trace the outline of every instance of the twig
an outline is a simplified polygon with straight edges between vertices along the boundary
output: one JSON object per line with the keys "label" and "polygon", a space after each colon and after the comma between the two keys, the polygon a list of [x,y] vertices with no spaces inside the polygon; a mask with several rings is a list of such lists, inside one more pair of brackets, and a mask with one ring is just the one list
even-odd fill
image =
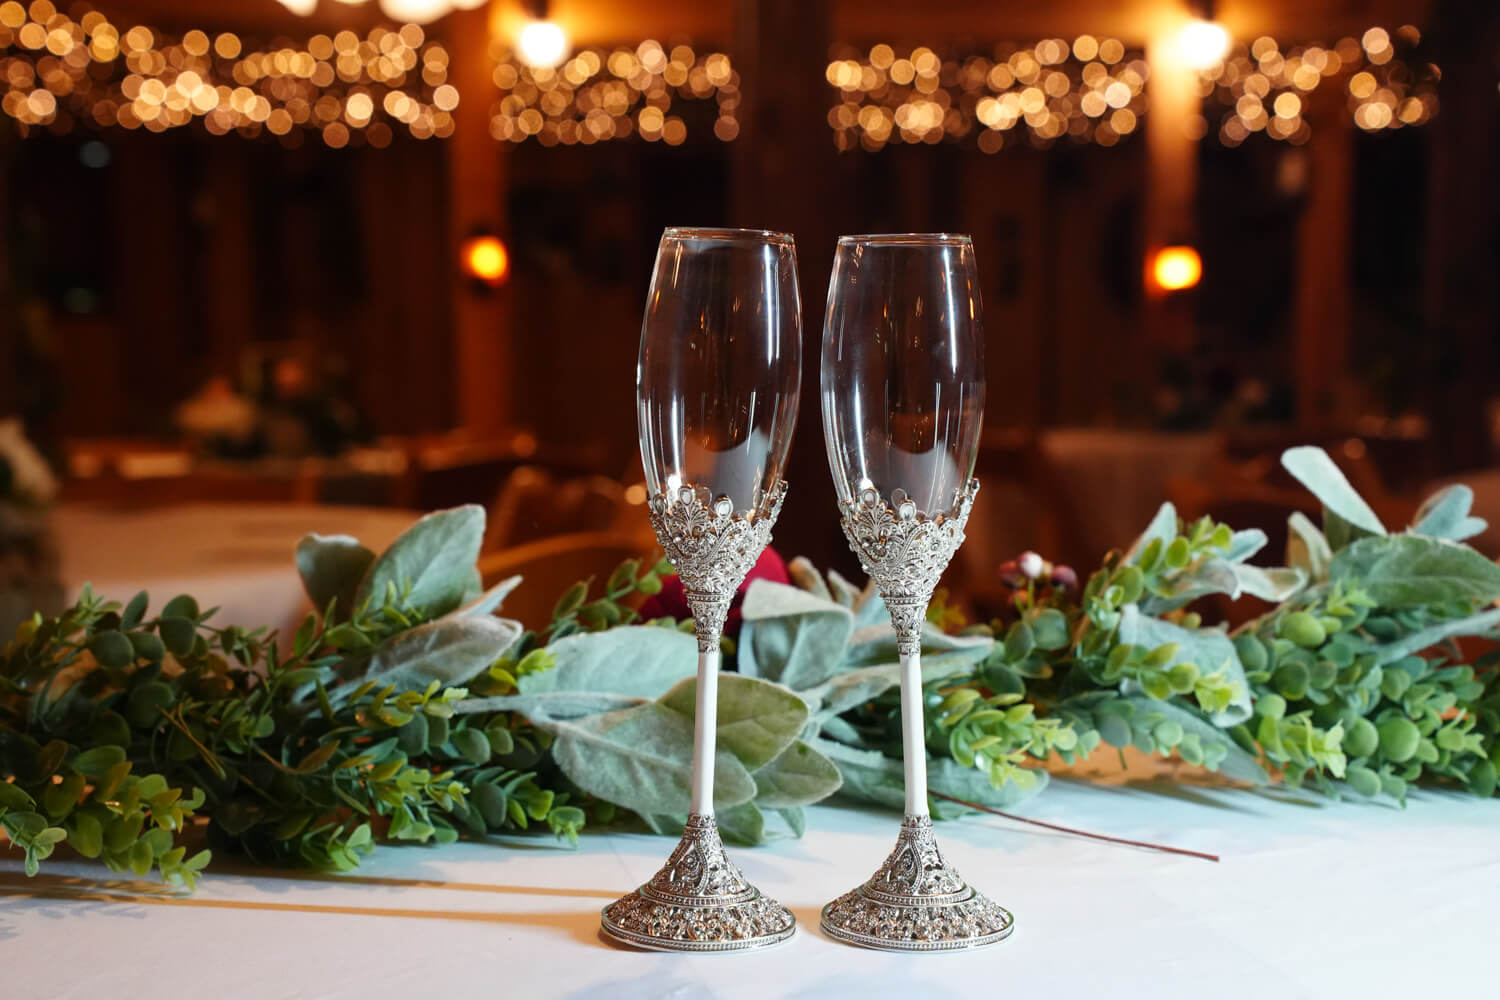
{"label": "twig", "polygon": [[1009,813],[977,803],[941,793],[929,790],[931,796],[963,805],[970,808],[1013,820],[1069,834],[1136,847],[1199,858],[1217,863],[1221,860],[1218,855],[1186,849],[1123,838],[1081,830]]}

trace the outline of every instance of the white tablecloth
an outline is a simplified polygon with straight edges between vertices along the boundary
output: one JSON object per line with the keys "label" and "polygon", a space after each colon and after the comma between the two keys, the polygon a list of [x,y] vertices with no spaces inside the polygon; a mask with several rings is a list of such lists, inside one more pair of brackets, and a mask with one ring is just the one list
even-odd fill
{"label": "white tablecloth", "polygon": [[294,562],[295,545],[306,532],[352,534],[379,553],[420,515],[396,509],[278,504],[195,504],[135,510],[98,505],[60,505],[53,518],[61,550],[63,580],[71,600],[86,581],[99,593],[123,602],[142,589],[149,590],[154,608],[180,593],[193,594],[202,608],[221,607],[213,622],[220,625],[272,626],[293,632],[309,609]]}
{"label": "white tablecloth", "polygon": [[1121,774],[1102,758],[1094,780],[1060,779],[1027,809],[1030,816],[1220,854],[1221,864],[1077,838],[988,816],[938,824],[939,844],[971,882],[1014,911],[1018,929],[1009,940],[975,953],[896,955],[854,949],[822,937],[817,921],[820,905],[870,875],[894,843],[898,820],[892,815],[830,805],[811,809],[806,837],[731,852],[750,880],[792,908],[801,926],[789,943],[754,954],[685,956],[628,951],[597,936],[599,907],[649,877],[671,851],[670,839],[634,834],[586,834],[576,852],[536,837],[435,848],[382,848],[354,876],[267,874],[217,859],[195,896],[171,894],[79,861],[51,864],[38,879],[26,879],[14,854],[0,853],[0,947],[8,996],[71,998],[208,995],[229,998],[497,997],[501,998],[886,997],[1254,998],[1426,996],[1439,982],[1448,996],[1494,996],[1494,903],[1500,884],[1500,803],[1446,792],[1417,792],[1406,811],[1374,804],[1329,802],[1304,793],[1252,791]]}

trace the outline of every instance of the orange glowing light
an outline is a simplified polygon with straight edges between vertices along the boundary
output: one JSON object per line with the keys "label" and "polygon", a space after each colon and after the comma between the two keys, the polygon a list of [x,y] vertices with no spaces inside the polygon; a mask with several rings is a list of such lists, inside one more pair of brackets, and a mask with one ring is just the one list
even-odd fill
{"label": "orange glowing light", "polygon": [[1189,245],[1163,247],[1153,255],[1148,272],[1151,282],[1159,289],[1166,291],[1178,291],[1195,287],[1202,277],[1202,264],[1200,256],[1196,249]]}
{"label": "orange glowing light", "polygon": [[464,242],[461,255],[464,270],[467,275],[492,287],[497,287],[503,283],[508,275],[509,267],[508,252],[500,239],[492,235],[473,236]]}

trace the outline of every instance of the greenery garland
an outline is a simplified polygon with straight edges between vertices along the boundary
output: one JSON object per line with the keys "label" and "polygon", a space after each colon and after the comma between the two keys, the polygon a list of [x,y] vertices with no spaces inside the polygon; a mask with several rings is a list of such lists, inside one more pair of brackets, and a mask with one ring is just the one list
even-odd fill
{"label": "greenery garland", "polygon": [[[470,506],[426,516],[379,557],[350,538],[310,536],[297,547],[297,566],[317,608],[286,645],[264,631],[217,627],[190,596],[174,597],[153,618],[144,592],[122,606],[88,592],[61,616],[24,622],[0,658],[0,825],[33,874],[60,842],[109,866],[193,885],[210,858],[207,849],[188,857],[184,833],[195,816],[206,816],[210,844],[266,863],[349,870],[379,842],[448,843],[462,835],[542,829],[572,841],[587,822],[610,823],[623,808],[662,833],[678,829],[687,810],[695,658],[690,621],[639,622],[630,595],[658,593],[667,565],[622,564],[592,599],[588,581],[562,595],[549,626],[535,634],[494,614],[518,579],[481,593],[476,570],[484,512]],[[1454,486],[1426,503],[1410,531],[1390,534],[1319,449],[1293,449],[1283,461],[1324,504],[1323,529],[1294,514],[1288,567],[1249,566],[1266,536],[1204,521],[1184,525],[1167,504],[1132,548],[1112,554],[1079,592],[1069,573],[1028,555],[1016,567],[1012,612],[1002,621],[968,627],[939,601],[923,647],[931,788],[938,795],[1004,808],[1041,791],[1048,777],[1032,761],[1083,758],[1104,744],[1166,754],[1255,783],[1277,770],[1285,782],[1402,801],[1414,781],[1456,782],[1479,796],[1493,796],[1500,757],[1500,685],[1492,656],[1468,666],[1452,640],[1500,629],[1500,568],[1461,542],[1485,527],[1469,514],[1472,494]],[[722,677],[715,813],[730,839],[760,842],[772,816],[800,835],[806,806],[836,792],[896,808],[902,807],[897,652],[879,596],[796,560],[793,586],[757,582],[748,589],[735,657],[739,672]],[[1208,594],[1255,595],[1276,605],[1239,629],[1205,628],[1189,605]],[[934,797],[935,816],[961,815],[968,807]]]}

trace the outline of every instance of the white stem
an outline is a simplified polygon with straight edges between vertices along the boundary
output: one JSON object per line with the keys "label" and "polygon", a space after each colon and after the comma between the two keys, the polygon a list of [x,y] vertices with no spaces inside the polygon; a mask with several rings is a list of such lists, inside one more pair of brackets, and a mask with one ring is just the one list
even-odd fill
{"label": "white stem", "polygon": [[906,816],[924,816],[928,815],[927,776],[925,753],[925,730],[923,714],[920,652],[901,654],[901,695],[903,730],[903,754],[906,804],[905,810]]}
{"label": "white stem", "polygon": [[717,711],[717,679],[719,670],[720,652],[716,650],[699,653],[695,718],[691,813],[706,816],[713,816],[713,793]]}

